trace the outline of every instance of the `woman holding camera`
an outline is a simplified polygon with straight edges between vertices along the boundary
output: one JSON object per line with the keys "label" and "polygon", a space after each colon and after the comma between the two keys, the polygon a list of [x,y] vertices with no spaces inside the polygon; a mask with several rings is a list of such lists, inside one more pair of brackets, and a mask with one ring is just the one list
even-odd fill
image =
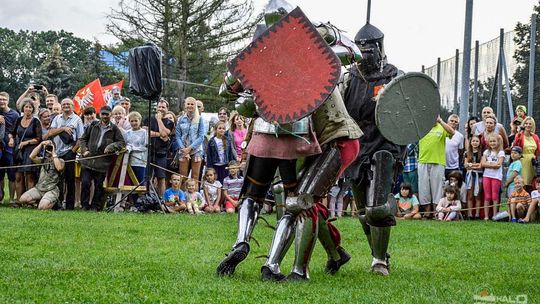
{"label": "woman holding camera", "polygon": [[523,121],[521,131],[516,134],[513,146],[517,146],[521,147],[523,152],[521,161],[522,163],[522,177],[524,181],[525,189],[530,192],[532,189],[532,183],[533,179],[536,175],[536,169],[532,162],[537,163],[537,157],[540,153],[540,139],[535,133],[535,120],[531,117],[526,117]]}
{"label": "woman holding camera", "polygon": [[[12,135],[15,140],[14,165],[32,165],[32,162],[29,157],[32,151],[42,140],[42,132],[40,120],[32,115],[35,111],[35,106],[33,102],[30,98],[25,98],[22,102],[22,115],[17,120]],[[28,189],[35,187],[35,174],[38,170],[38,167],[29,166],[17,168],[16,172],[15,188],[18,199]]]}

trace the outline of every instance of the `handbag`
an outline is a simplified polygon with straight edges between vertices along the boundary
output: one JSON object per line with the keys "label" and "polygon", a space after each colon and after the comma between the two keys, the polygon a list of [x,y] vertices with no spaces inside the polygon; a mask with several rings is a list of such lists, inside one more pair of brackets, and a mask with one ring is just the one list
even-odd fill
{"label": "handbag", "polygon": [[[15,162],[18,163],[23,161],[23,155],[22,150],[18,148],[20,144],[20,140],[17,145],[14,147],[14,151],[13,153]],[[28,127],[26,128],[25,129],[21,138],[21,140],[23,140],[25,136],[28,129],[29,128],[30,128],[33,122],[33,119],[32,121]]]}

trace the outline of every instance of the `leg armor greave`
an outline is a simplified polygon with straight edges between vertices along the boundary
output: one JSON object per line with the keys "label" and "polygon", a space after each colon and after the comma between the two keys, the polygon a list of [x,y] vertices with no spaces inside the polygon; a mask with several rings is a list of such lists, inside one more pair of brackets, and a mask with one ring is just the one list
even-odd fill
{"label": "leg armor greave", "polygon": [[291,274],[286,278],[289,280],[296,280],[309,279],[308,265],[317,239],[318,222],[315,208],[305,212],[309,215],[301,217],[298,217],[297,220],[295,232],[295,258]]}
{"label": "leg armor greave", "polygon": [[237,239],[234,247],[241,243],[245,243],[248,244],[250,239],[251,234],[257,221],[258,216],[261,208],[261,204],[252,199],[248,197],[243,199],[243,200],[238,213],[238,226]]}
{"label": "leg armor greave", "polygon": [[395,160],[391,153],[387,151],[378,151],[373,156],[371,169],[373,173],[373,176],[370,182],[366,204],[366,217],[368,225],[379,227],[386,227],[395,225],[395,220],[394,216],[396,212],[397,205],[395,199],[391,193],[393,182],[395,164]]}
{"label": "leg armor greave", "polygon": [[273,186],[272,189],[274,196],[277,220],[280,220],[284,214],[285,210],[285,193],[284,188],[282,183],[278,183]]}
{"label": "leg armor greave", "polygon": [[288,197],[286,200],[286,205],[287,211],[295,214],[312,207],[314,203],[314,197],[324,197],[335,182],[342,165],[340,150],[336,145],[331,145],[313,162],[301,177],[300,181],[296,190],[298,197]]}
{"label": "leg armor greave", "polygon": [[281,274],[280,265],[292,242],[294,235],[295,222],[296,218],[291,214],[287,213],[280,219],[275,230],[267,261],[262,268],[267,268],[274,274]]}

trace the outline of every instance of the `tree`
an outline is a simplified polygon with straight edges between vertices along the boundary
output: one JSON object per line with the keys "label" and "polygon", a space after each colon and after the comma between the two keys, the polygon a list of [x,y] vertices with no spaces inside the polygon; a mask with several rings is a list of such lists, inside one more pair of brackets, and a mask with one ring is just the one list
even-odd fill
{"label": "tree", "polygon": [[48,89],[49,93],[53,93],[59,96],[65,96],[65,93],[68,93],[74,90],[75,86],[73,82],[74,76],[68,64],[62,56],[59,44],[55,43],[52,47],[49,55],[45,60],[36,73],[34,81],[38,84],[45,85]]}
{"label": "tree", "polygon": [[[164,52],[163,73],[165,79],[173,79],[181,81],[204,82],[218,86],[221,80],[219,76],[225,68],[225,60],[245,45],[241,42],[248,37],[260,17],[254,16],[252,1],[248,0],[235,1],[226,0],[120,0],[119,9],[113,9],[108,17],[109,21],[108,30],[127,46],[134,43],[152,42],[159,46]],[[209,94],[202,89],[191,89],[182,84],[168,82],[164,89],[164,96],[169,97],[172,109],[178,111],[180,103],[188,93],[198,97],[218,94],[216,89],[213,94]]]}
{"label": "tree", "polygon": [[[63,31],[58,32],[54,31],[38,32],[22,31],[17,32],[4,28],[0,28],[0,91],[7,91],[13,96],[19,96],[26,88],[29,83],[34,80],[35,74],[47,57],[52,46],[57,43],[62,51],[62,55],[68,66],[72,67],[75,72],[78,68],[86,59],[91,45],[90,41],[73,36],[73,34]],[[66,91],[64,96],[73,96],[75,88],[71,88],[70,90]],[[78,82],[77,78],[79,74],[75,73],[74,83]]]}
{"label": "tree", "polygon": [[[513,76],[514,83],[516,84],[516,96],[520,104],[526,104],[528,97],[529,64],[530,52],[530,22],[526,24],[519,22],[514,29],[515,34],[514,41],[517,46],[514,56],[518,64],[515,72]],[[540,95],[540,56],[538,56],[540,35],[538,29],[536,32],[536,53],[534,73],[535,77],[533,93],[534,91],[534,98],[533,103],[535,104],[534,113],[527,113],[537,120],[540,118],[540,109],[539,105]],[[537,25],[540,25],[540,1],[539,5],[535,6],[533,10],[537,17]]]}

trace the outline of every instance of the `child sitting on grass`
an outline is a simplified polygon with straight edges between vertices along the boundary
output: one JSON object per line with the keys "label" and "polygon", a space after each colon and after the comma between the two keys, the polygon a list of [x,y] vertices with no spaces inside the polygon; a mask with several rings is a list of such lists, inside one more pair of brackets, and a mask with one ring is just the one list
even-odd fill
{"label": "child sitting on grass", "polygon": [[516,176],[514,179],[514,183],[515,191],[511,195],[509,202],[510,202],[510,206],[511,222],[513,223],[517,223],[519,218],[519,222],[524,222],[523,218],[525,217],[528,206],[531,202],[531,198],[527,191],[524,188],[524,179],[520,176]]}
{"label": "child sitting on grass", "polygon": [[228,165],[229,175],[224,180],[223,187],[223,191],[225,199],[225,207],[227,213],[234,213],[239,204],[238,200],[244,180],[242,176],[238,176],[239,169],[239,165],[237,161],[230,161]]}
{"label": "child sitting on grass", "polygon": [[178,174],[172,174],[170,182],[172,187],[165,190],[163,197],[165,206],[170,213],[175,213],[183,211],[186,209],[186,199],[184,193],[181,189],[181,183],[182,177]]}
{"label": "child sitting on grass", "polygon": [[207,168],[205,172],[204,178],[204,182],[202,191],[205,199],[205,203],[200,208],[207,213],[219,213],[221,210],[220,206],[221,196],[221,192],[222,184],[216,179],[217,175],[215,168]]}
{"label": "child sitting on grass", "polygon": [[524,219],[523,218],[523,223],[528,223],[535,220],[537,215],[536,212],[537,208],[540,204],[540,178],[537,178],[535,182],[536,190],[535,190],[531,192],[531,202],[527,211],[527,213]]}
{"label": "child sitting on grass", "polygon": [[395,195],[397,201],[398,207],[398,212],[396,216],[401,219],[421,219],[422,217],[419,211],[419,203],[417,197],[413,193],[412,189],[412,185],[405,182],[401,184],[399,193]]}
{"label": "child sitting on grass", "polygon": [[459,199],[458,191],[456,187],[452,186],[446,186],[444,190],[445,197],[441,198],[436,208],[437,214],[437,219],[441,221],[450,221],[458,219],[458,213],[461,209],[461,202]]}
{"label": "child sitting on grass", "polygon": [[459,196],[462,206],[467,206],[466,195],[467,197],[467,187],[465,183],[463,182],[463,178],[462,173],[458,170],[453,170],[455,171],[451,171],[448,175],[448,180],[446,181],[444,186],[453,186],[458,190]]}
{"label": "child sitting on grass", "polygon": [[191,178],[187,180],[185,185],[187,193],[186,194],[186,205],[187,211],[191,214],[202,214],[202,213],[199,208],[202,204],[204,199],[203,198],[201,194],[197,191],[197,180]]}

